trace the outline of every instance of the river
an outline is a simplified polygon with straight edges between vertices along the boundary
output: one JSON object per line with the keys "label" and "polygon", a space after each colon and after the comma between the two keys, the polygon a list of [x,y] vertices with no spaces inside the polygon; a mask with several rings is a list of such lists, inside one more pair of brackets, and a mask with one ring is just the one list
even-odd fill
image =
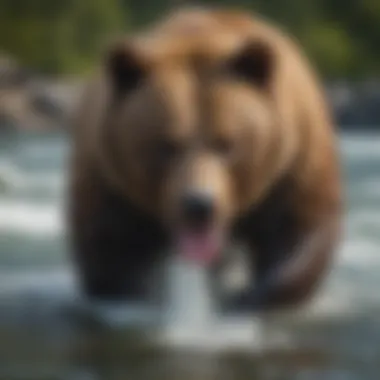
{"label": "river", "polygon": [[380,221],[380,134],[343,134],[340,139],[347,204],[345,237],[332,271],[318,297],[306,310],[288,315],[273,316],[265,323],[265,330],[276,334],[275,342],[264,349],[225,355],[206,355],[174,354],[164,350],[138,349],[122,331],[98,326],[87,319],[74,317],[69,304],[75,304],[76,290],[72,268],[67,256],[62,218],[65,202],[65,173],[68,144],[65,136],[58,134],[23,134],[0,136],[0,380],[87,379],[138,379],[223,379],[246,380],[256,378],[260,380],[343,379],[378,380],[380,371]]}

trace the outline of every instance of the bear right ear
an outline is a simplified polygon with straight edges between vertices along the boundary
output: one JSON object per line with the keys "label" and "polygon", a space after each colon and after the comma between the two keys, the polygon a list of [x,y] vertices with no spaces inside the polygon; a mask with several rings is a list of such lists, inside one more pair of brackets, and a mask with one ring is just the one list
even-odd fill
{"label": "bear right ear", "polygon": [[229,61],[227,65],[228,71],[234,75],[243,79],[261,88],[265,88],[271,81],[274,70],[276,61],[272,47],[268,43],[259,40],[246,43]]}
{"label": "bear right ear", "polygon": [[139,60],[138,56],[134,50],[125,44],[119,44],[111,48],[107,54],[106,63],[106,71],[111,81],[116,96],[121,96],[135,89],[141,82],[144,78],[146,73],[143,63]]}

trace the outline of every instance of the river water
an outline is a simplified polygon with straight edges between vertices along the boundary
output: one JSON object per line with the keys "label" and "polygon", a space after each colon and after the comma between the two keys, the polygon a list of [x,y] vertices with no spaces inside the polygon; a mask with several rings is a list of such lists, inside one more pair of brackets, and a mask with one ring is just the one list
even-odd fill
{"label": "river water", "polygon": [[89,379],[138,379],[232,379],[237,380],[260,379],[311,379],[342,379],[379,380],[380,369],[380,135],[359,134],[341,135],[340,143],[346,188],[347,208],[345,237],[334,267],[317,299],[306,309],[293,314],[270,316],[260,328],[263,332],[260,343],[255,345],[256,349],[218,355],[194,352],[170,351],[137,344],[139,337],[130,337],[130,332],[101,325],[88,318],[80,317],[72,306],[78,301],[72,268],[67,257],[63,224],[65,169],[68,146],[66,137],[58,134],[21,134],[0,137],[0,380]]}

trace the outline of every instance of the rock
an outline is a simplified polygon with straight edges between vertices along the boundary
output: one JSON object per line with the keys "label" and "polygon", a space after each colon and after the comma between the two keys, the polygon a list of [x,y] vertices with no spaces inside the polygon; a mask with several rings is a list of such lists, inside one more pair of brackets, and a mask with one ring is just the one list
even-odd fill
{"label": "rock", "polygon": [[79,81],[68,80],[65,78],[50,78],[38,75],[30,70],[22,67],[13,60],[0,55],[0,131],[29,130],[52,130],[64,128],[67,124],[67,119],[70,114],[76,99],[75,93],[78,93]]}

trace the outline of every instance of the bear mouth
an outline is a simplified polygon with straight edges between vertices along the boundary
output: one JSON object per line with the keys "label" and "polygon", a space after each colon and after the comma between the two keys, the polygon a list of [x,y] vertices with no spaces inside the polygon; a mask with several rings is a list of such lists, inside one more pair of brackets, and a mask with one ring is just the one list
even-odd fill
{"label": "bear mouth", "polygon": [[212,226],[208,226],[201,229],[196,229],[184,228],[178,231],[177,239],[177,251],[180,256],[186,260],[201,265],[210,265],[218,258],[222,247],[223,237],[222,229]]}

